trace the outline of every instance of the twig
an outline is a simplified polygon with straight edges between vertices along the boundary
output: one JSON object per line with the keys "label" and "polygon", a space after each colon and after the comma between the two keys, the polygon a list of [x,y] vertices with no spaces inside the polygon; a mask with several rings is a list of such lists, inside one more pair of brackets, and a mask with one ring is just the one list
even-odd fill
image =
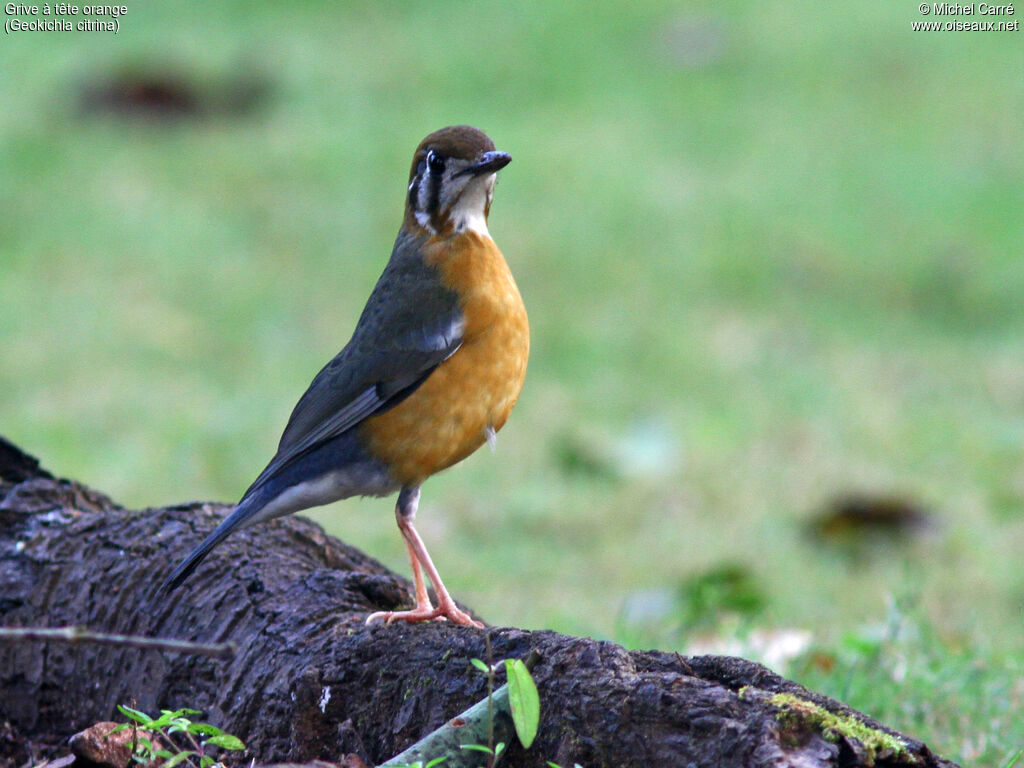
{"label": "twig", "polygon": [[94,632],[83,626],[68,626],[55,628],[17,627],[0,627],[0,642],[7,641],[36,640],[74,644],[87,643],[177,652],[229,660],[235,656],[237,649],[234,643],[223,643],[209,644],[162,638]]}

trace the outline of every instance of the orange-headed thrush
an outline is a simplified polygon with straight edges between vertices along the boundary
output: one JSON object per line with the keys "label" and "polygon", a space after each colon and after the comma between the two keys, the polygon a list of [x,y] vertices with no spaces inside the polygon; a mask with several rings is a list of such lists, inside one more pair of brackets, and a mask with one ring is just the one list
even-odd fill
{"label": "orange-headed thrush", "polygon": [[[318,373],[293,410],[274,457],[243,496],[235,509],[167,578],[162,586],[170,590],[186,579],[208,553],[235,529],[355,495],[382,496],[398,491],[396,518],[407,548],[415,582],[416,606],[412,610],[374,613],[368,619],[417,621],[444,618],[461,624],[481,626],[454,604],[413,525],[422,483],[432,475],[460,461],[493,437],[506,421],[522,389],[529,351],[528,321],[518,288],[502,255],[489,234],[487,223],[497,172],[511,161],[480,129],[456,125],[432,133],[421,142],[413,158],[403,221],[389,261],[369,298],[348,344]],[[433,607],[424,582],[423,569],[434,586],[438,605]]]}

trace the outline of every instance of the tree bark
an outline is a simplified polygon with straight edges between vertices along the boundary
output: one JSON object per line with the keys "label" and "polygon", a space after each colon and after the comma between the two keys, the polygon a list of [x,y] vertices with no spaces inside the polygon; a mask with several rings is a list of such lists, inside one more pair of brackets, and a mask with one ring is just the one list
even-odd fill
{"label": "tree bark", "polygon": [[[314,523],[296,515],[235,533],[170,598],[154,594],[163,576],[230,508],[200,502],[162,509],[127,510],[82,484],[52,477],[34,459],[0,438],[0,623],[6,626],[85,626],[95,631],[238,645],[232,661],[162,651],[104,645],[69,645],[41,642],[0,643],[0,722],[0,755],[26,749],[26,741],[53,745],[100,720],[122,719],[114,707],[120,702],[148,712],[185,707],[204,710],[204,719],[245,740],[247,751],[237,762],[337,760],[351,752],[374,764],[387,760],[486,695],[486,679],[468,660],[488,657],[486,637],[495,660],[541,653],[533,674],[541,694],[541,730],[529,751],[510,744],[504,764],[516,766],[644,766],[951,766],[919,742],[743,659],[628,650],[609,642],[513,628],[472,629],[441,623],[364,626],[366,614],[411,603],[411,584],[366,555],[329,536]],[[865,724],[857,733],[835,722]]]}

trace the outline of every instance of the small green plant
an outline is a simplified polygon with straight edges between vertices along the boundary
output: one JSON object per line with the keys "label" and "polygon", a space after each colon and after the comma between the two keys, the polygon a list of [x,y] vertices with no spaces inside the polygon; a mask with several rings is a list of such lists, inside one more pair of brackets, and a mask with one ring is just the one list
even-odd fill
{"label": "small green plant", "polygon": [[[508,685],[509,705],[516,734],[524,748],[529,748],[535,739],[539,725],[540,704],[538,691],[529,669],[521,659],[505,659],[504,663]],[[462,745],[461,749],[479,751],[489,755],[488,768],[493,768],[506,746],[505,742],[494,743],[493,714],[493,697],[495,676],[501,662],[488,664],[474,657],[470,662],[488,677],[488,745],[470,744]],[[490,654],[490,646],[488,637],[488,654]]]}
{"label": "small green plant", "polygon": [[461,746],[461,749],[481,752],[489,756],[488,768],[493,768],[498,759],[506,746],[504,742],[499,742],[492,747],[483,745],[473,744],[466,744]]}
{"label": "small green plant", "polygon": [[[187,716],[199,714],[199,711],[190,709],[162,710],[160,717],[152,718],[143,712],[118,704],[118,710],[130,720],[116,727],[111,733],[129,729],[133,730],[132,760],[141,765],[147,765],[156,760],[160,761],[161,768],[173,768],[182,764],[194,768],[208,768],[216,763],[215,759],[205,752],[210,748],[238,751],[246,748],[241,740],[210,724],[194,722]],[[187,746],[178,747],[173,737],[179,734]],[[150,737],[137,733],[140,728],[148,732]]]}
{"label": "small green plant", "polygon": [[[502,741],[495,745],[494,740],[494,722],[493,703],[494,681],[496,669],[496,665],[486,663],[477,658],[472,658],[471,663],[488,677],[488,745],[482,745],[466,744],[461,746],[461,749],[481,751],[489,755],[488,768],[493,768],[505,745]],[[489,659],[491,654],[490,640],[489,635],[486,639]]]}

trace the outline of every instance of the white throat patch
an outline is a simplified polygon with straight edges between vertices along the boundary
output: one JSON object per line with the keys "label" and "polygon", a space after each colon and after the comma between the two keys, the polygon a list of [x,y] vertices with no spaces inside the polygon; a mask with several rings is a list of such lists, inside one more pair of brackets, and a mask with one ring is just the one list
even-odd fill
{"label": "white throat patch", "polygon": [[490,237],[485,214],[485,210],[492,197],[496,174],[491,174],[486,177],[472,181],[462,193],[451,210],[451,220],[456,232],[460,231],[469,230],[486,237]]}

